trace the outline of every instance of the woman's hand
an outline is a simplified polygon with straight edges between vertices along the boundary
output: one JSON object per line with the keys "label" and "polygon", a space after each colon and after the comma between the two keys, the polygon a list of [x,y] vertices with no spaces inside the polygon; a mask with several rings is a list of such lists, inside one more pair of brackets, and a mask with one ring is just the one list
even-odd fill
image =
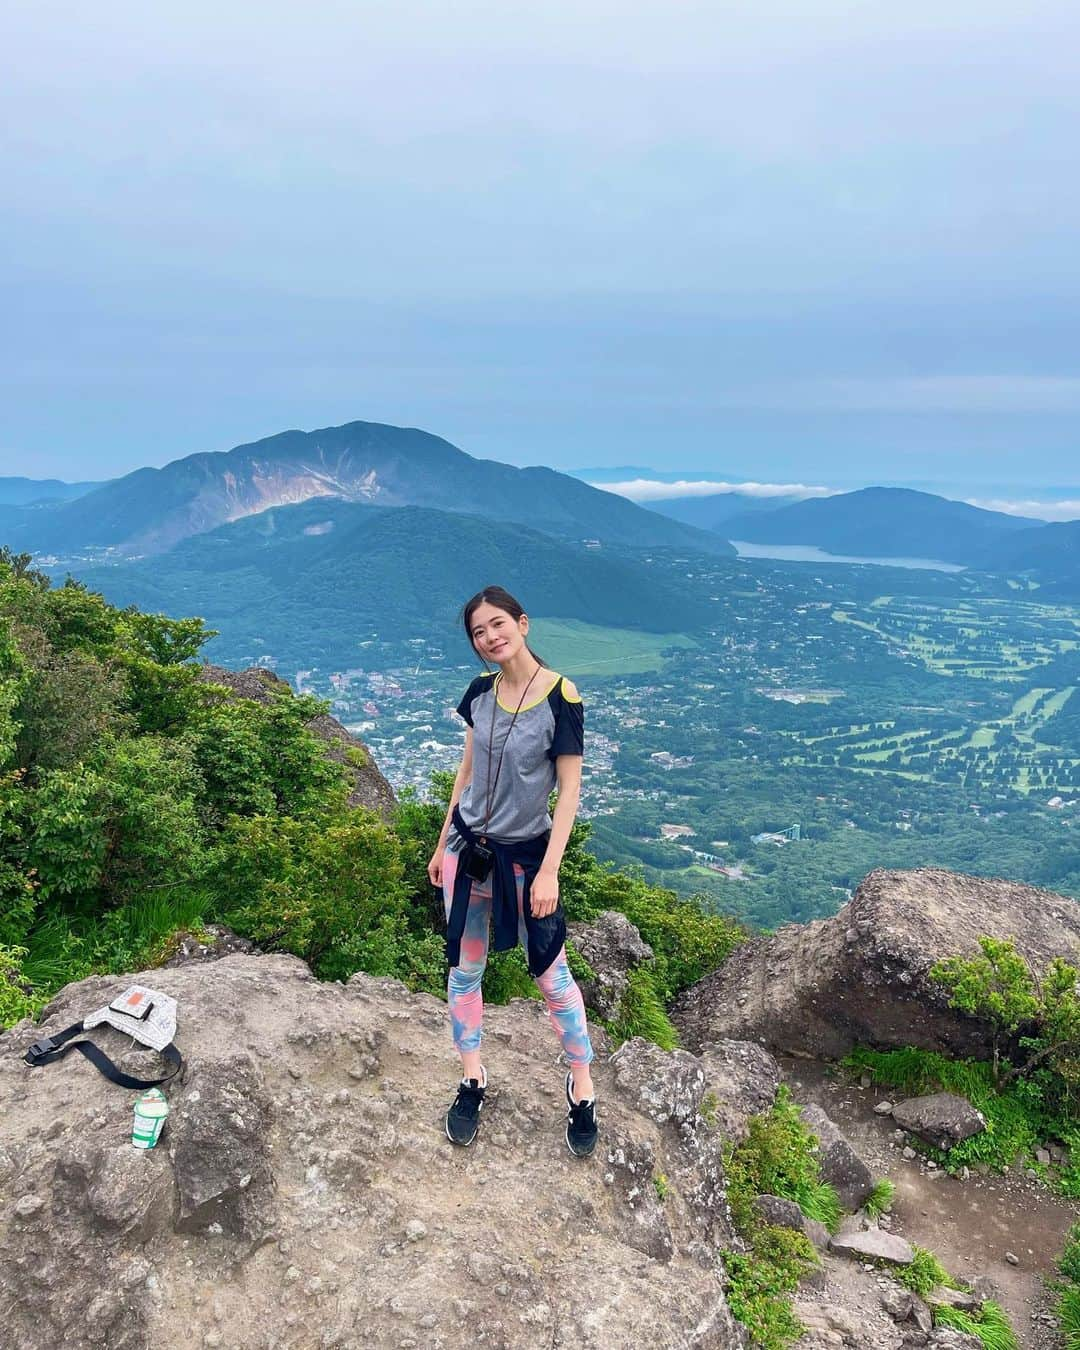
{"label": "woman's hand", "polygon": [[559,898],[558,872],[541,868],[534,877],[530,890],[530,906],[533,917],[538,918],[547,917],[555,911]]}
{"label": "woman's hand", "polygon": [[443,880],[443,859],[445,851],[445,847],[437,847],[427,866],[427,873],[433,886],[441,888]]}

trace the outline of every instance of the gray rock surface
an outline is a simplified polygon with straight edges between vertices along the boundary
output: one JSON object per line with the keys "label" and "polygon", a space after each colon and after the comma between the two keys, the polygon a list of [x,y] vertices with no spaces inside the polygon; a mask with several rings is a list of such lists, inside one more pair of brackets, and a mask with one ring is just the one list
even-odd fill
{"label": "gray rock surface", "polygon": [[758,1044],[720,1038],[704,1047],[699,1057],[709,1085],[703,1098],[702,1110],[715,1124],[718,1132],[735,1143],[741,1142],[747,1137],[749,1117],[768,1110],[775,1100],[781,1078],[779,1067],[771,1054]]}
{"label": "gray rock surface", "polygon": [[966,1098],[954,1093],[940,1092],[902,1100],[894,1105],[892,1115],[896,1123],[904,1129],[944,1151],[987,1128],[985,1117]]}
{"label": "gray rock surface", "polygon": [[582,978],[578,981],[587,1007],[594,1010],[602,1018],[610,1020],[617,1016],[623,996],[628,988],[630,972],[643,962],[654,958],[652,948],[643,941],[636,927],[622,914],[616,911],[604,911],[591,923],[573,923],[568,926],[568,935],[576,948],[594,972],[594,978]]}
{"label": "gray rock surface", "polygon": [[804,1231],[805,1219],[799,1206],[793,1201],[770,1194],[760,1194],[754,1198],[754,1208],[766,1223],[800,1232]]}
{"label": "gray rock surface", "polygon": [[173,954],[161,964],[167,968],[177,967],[192,962],[201,962],[217,960],[227,955],[242,954],[249,955],[258,954],[260,950],[255,944],[222,925],[211,924],[206,926],[204,936],[196,936],[190,933],[179,933]]}
{"label": "gray rock surface", "polygon": [[[31,1071],[20,1056],[38,1033],[25,1021],[0,1037],[0,1343],[5,1349],[184,1350],[199,1344],[245,1350],[519,1347],[648,1345],[733,1350],[748,1343],[726,1306],[716,1252],[735,1243],[725,1199],[722,1132],[699,1109],[713,1088],[706,1061],[632,1041],[595,1066],[602,1138],[591,1161],[574,1160],[565,1148],[562,1070],[542,1005],[527,999],[486,1010],[485,1060],[491,1083],[480,1136],[471,1150],[454,1150],[443,1134],[443,1115],[458,1075],[444,1004],[390,981],[356,976],[345,986],[320,983],[293,957],[260,954],[156,970],[139,977],[177,997],[185,1073],[167,1089],[172,1111],[157,1149],[139,1152],[129,1145],[133,1094],[108,1083],[80,1055]],[[134,981],[97,977],[66,988],[45,1012],[48,1030],[63,1028]],[[114,1058],[127,1039],[105,1027],[94,1034]],[[731,1102],[734,1117],[751,1103]]]}
{"label": "gray rock surface", "polygon": [[899,1265],[910,1265],[914,1258],[914,1253],[910,1244],[903,1237],[878,1229],[871,1229],[863,1231],[850,1231],[838,1233],[830,1240],[830,1250],[838,1254],[852,1256],[862,1259],[878,1259]]}
{"label": "gray rock surface", "polygon": [[978,1337],[964,1333],[954,1329],[941,1327],[933,1330],[927,1343],[931,1350],[983,1350],[983,1343]]}
{"label": "gray rock surface", "polygon": [[773,936],[757,938],[736,948],[726,964],[682,995],[673,1016],[686,1045],[695,1050],[721,1037],[760,1042],[773,1051],[838,1059],[860,1042],[886,1049],[911,1045],[960,1056],[989,1057],[990,1030],[979,1020],[950,1008],[945,990],[927,977],[934,962],[949,955],[976,955],[981,934],[1016,939],[1017,949],[1041,972],[1053,956],[1080,957],[1080,907],[1072,899],[1021,884],[969,876],[938,869],[906,871],[874,870],[861,883],[852,899],[833,918],[780,928]]}
{"label": "gray rock surface", "polygon": [[851,1211],[858,1210],[873,1190],[874,1179],[870,1169],[844,1137],[837,1126],[817,1104],[809,1104],[801,1109],[802,1120],[818,1139],[821,1177],[835,1188],[845,1209]]}
{"label": "gray rock surface", "polygon": [[[388,818],[397,803],[392,788],[379,769],[365,744],[351,733],[335,718],[327,714],[321,714],[307,722],[307,728],[325,743],[327,757],[343,766],[352,781],[348,804],[369,809]],[[227,686],[239,697],[262,703],[269,702],[275,691],[292,693],[291,686],[268,670],[254,666],[239,672],[205,663],[200,670],[200,677],[204,682]]]}

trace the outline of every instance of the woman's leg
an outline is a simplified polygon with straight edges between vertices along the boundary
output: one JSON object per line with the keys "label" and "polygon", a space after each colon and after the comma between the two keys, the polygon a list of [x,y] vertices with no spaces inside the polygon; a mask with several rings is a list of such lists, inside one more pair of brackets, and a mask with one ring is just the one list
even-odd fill
{"label": "woman's leg", "polygon": [[[454,1043],[461,1057],[464,1079],[475,1079],[483,1086],[484,1073],[481,1063],[480,1046],[482,1030],[483,1004],[481,986],[483,973],[486,965],[492,893],[490,879],[484,883],[472,882],[464,932],[461,940],[459,964],[450,970],[448,978],[448,997]],[[453,893],[458,861],[457,855],[448,850],[444,853],[443,874],[444,905],[448,916]]]}
{"label": "woman's leg", "polygon": [[593,1057],[582,994],[570,971],[564,947],[554,961],[536,981],[547,1006],[548,1013],[570,1065],[574,1099],[578,1102],[594,1098],[595,1093],[589,1066]]}

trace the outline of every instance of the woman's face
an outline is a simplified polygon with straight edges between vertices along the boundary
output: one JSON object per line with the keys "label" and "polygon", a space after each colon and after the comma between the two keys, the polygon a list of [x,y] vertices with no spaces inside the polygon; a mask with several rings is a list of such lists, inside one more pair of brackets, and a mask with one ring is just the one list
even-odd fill
{"label": "woman's face", "polygon": [[501,665],[512,659],[523,648],[528,630],[528,618],[524,614],[517,621],[509,613],[483,601],[474,611],[470,620],[470,634],[476,651],[483,659]]}

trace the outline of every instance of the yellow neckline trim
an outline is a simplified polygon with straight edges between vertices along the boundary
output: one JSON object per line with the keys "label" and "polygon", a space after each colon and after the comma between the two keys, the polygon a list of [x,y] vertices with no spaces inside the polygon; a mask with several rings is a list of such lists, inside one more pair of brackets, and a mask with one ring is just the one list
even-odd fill
{"label": "yellow neckline trim", "polygon": [[[561,682],[563,677],[556,674],[556,678],[544,694],[531,703],[525,704],[517,712],[522,713],[544,702]],[[501,670],[495,677],[493,688],[498,706],[509,713],[514,714],[515,710],[507,707],[498,699],[498,687],[502,677]]]}

